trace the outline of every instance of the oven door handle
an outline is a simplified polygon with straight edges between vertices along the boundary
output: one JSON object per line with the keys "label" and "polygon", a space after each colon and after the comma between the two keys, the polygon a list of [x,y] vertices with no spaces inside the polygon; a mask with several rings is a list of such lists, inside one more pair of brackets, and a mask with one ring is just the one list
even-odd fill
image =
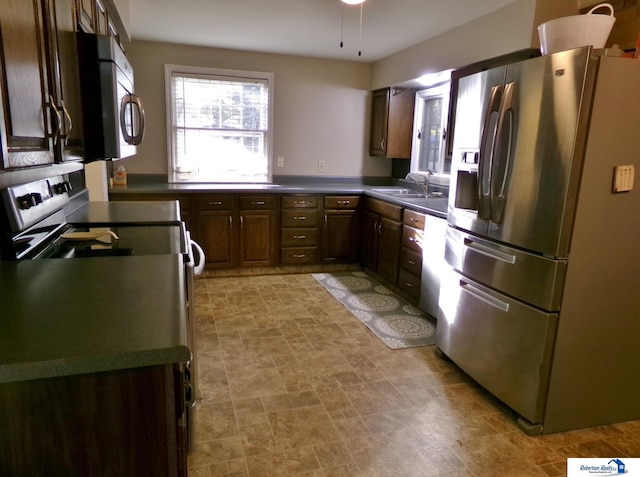
{"label": "oven door handle", "polygon": [[197,257],[197,261],[194,267],[194,274],[197,276],[203,273],[205,262],[205,256],[204,251],[198,243],[191,239],[189,239],[191,248],[196,252]]}

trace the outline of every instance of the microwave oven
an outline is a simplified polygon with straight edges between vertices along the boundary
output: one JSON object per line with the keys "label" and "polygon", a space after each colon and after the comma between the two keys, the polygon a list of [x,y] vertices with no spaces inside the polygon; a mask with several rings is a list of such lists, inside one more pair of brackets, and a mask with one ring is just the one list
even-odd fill
{"label": "microwave oven", "polygon": [[79,65],[82,95],[83,123],[85,146],[85,161],[106,160],[117,160],[135,155],[137,147],[143,140],[145,123],[144,109],[141,99],[134,93],[134,74],[133,69],[120,46],[113,37],[79,32],[77,36]]}

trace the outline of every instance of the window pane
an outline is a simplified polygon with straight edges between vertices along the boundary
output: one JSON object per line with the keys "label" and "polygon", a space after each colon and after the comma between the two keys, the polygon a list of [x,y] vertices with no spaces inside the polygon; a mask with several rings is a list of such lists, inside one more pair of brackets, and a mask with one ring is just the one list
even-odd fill
{"label": "window pane", "polygon": [[437,171],[441,155],[442,145],[442,97],[428,98],[424,100],[424,108],[419,166],[419,170],[424,171]]}
{"label": "window pane", "polygon": [[174,71],[171,75],[172,94],[174,111],[171,128],[173,132],[173,150],[172,165],[179,181],[267,181],[269,177],[268,139],[269,135],[269,79],[225,77],[213,75],[180,73]]}

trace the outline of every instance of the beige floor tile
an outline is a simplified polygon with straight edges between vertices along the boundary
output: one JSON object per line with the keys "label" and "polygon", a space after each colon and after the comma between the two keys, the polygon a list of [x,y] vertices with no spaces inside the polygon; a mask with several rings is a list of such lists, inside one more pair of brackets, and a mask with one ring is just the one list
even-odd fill
{"label": "beige floor tile", "polygon": [[538,437],[528,437],[515,426],[517,416],[467,377],[455,365],[436,356],[433,347],[390,350],[308,274],[209,278],[197,280],[196,324],[198,352],[199,402],[197,408],[194,451],[188,457],[189,475],[200,477],[228,476],[329,477],[480,477],[504,475],[556,477],[565,475],[567,457],[640,457],[640,420]]}

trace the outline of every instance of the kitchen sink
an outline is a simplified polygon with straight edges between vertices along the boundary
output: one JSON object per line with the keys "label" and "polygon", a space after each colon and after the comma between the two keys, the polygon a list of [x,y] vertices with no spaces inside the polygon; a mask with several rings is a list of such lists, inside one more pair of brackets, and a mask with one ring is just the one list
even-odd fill
{"label": "kitchen sink", "polygon": [[396,197],[405,198],[425,198],[428,196],[427,195],[420,193],[409,192],[405,193],[396,193],[388,194]]}
{"label": "kitchen sink", "polygon": [[440,192],[434,192],[427,194],[415,191],[415,190],[404,188],[399,188],[390,187],[386,188],[381,188],[371,189],[372,192],[380,193],[394,197],[401,198],[409,199],[428,198],[442,198],[445,196]]}
{"label": "kitchen sink", "polygon": [[394,188],[391,187],[387,188],[371,189],[372,192],[395,195],[396,194],[404,194],[414,192],[412,190],[404,188]]}

